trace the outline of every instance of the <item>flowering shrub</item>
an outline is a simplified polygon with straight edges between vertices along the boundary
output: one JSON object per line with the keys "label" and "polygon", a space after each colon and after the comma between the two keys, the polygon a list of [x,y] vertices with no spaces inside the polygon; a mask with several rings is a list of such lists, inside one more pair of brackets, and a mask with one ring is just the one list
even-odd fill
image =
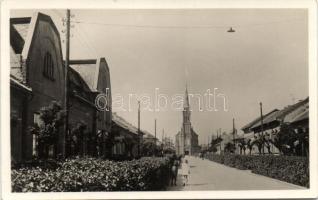
{"label": "flowering shrub", "polygon": [[256,155],[241,155],[229,154],[221,155],[211,154],[206,156],[207,158],[218,163],[244,170],[249,169],[254,173],[266,176],[302,186],[309,187],[309,165],[308,158],[304,157],[288,156],[282,156],[268,155],[264,156]]}
{"label": "flowering shrub", "polygon": [[61,164],[56,170],[48,169],[44,169],[39,167],[14,169],[12,171],[12,192],[67,192],[90,191],[135,191],[162,190],[167,185],[169,177],[169,160],[166,158],[151,158],[147,157],[136,160],[117,162],[92,158],[82,158],[67,160]]}

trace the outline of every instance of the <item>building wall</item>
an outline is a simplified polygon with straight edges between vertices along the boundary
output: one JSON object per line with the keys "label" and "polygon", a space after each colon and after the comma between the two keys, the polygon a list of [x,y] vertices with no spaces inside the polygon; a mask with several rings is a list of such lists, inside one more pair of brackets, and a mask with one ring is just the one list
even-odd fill
{"label": "building wall", "polygon": [[[76,126],[76,124],[80,122],[84,122],[87,126],[86,130],[84,131],[87,135],[88,136],[95,136],[96,134],[96,129],[94,126],[95,121],[96,117],[95,118],[96,113],[95,109],[93,106],[89,105],[85,102],[84,102],[77,98],[73,97],[72,96],[69,100],[70,107],[69,112],[69,129],[72,130],[72,128]],[[84,146],[84,150],[83,151],[85,155],[89,153],[89,148],[94,148],[93,145],[95,144],[90,144],[89,141],[86,141]],[[85,138],[88,139],[89,137]]]}
{"label": "building wall", "polygon": [[[55,101],[63,103],[64,96],[65,92],[64,87],[64,76],[62,60],[61,47],[59,36],[58,32],[56,32],[49,20],[42,18],[44,17],[39,16],[39,20],[36,26],[26,62],[27,64],[27,84],[31,87],[33,91],[33,95],[32,100],[28,101],[27,120],[27,126],[32,126],[34,119],[34,113],[38,112],[42,107],[49,105],[51,101]],[[43,75],[44,57],[46,52],[49,52],[52,56],[53,63],[54,69],[54,80],[50,80]],[[25,143],[25,147],[23,151],[25,159],[32,159],[32,134],[26,134]]]}
{"label": "building wall", "polygon": [[10,139],[11,147],[11,158],[13,162],[20,162],[24,159],[22,153],[25,146],[23,145],[23,141],[26,133],[25,128],[25,107],[27,98],[25,94],[11,85],[10,97],[10,110],[11,126],[10,124],[11,130],[11,135]]}
{"label": "building wall", "polygon": [[[137,135],[119,127],[117,127],[116,132],[115,141],[112,148],[112,154],[113,158],[134,158],[138,157],[138,144],[139,140]],[[130,147],[129,148],[128,143],[130,143]]]}

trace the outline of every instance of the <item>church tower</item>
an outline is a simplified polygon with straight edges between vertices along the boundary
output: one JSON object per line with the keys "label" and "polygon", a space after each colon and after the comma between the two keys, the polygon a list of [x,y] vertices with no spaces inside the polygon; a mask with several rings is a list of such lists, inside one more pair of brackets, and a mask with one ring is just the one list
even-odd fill
{"label": "church tower", "polygon": [[184,150],[185,154],[187,154],[191,155],[191,123],[190,119],[191,115],[189,99],[188,90],[186,85],[185,95],[185,99],[183,113],[183,124],[182,129],[183,129],[182,133],[184,136],[184,145],[185,149]]}
{"label": "church tower", "polygon": [[177,134],[176,137],[176,153],[179,155],[193,155],[199,152],[198,140],[198,136],[194,131],[191,124],[191,113],[188,89],[186,85],[185,94],[182,116],[183,117],[181,129]]}

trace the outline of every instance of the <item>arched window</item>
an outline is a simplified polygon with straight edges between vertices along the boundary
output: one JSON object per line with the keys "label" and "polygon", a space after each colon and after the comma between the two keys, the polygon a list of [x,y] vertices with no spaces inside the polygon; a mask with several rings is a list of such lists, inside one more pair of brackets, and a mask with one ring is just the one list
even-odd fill
{"label": "arched window", "polygon": [[43,70],[43,75],[47,78],[51,80],[54,80],[54,64],[51,54],[48,52],[47,51],[44,57]]}

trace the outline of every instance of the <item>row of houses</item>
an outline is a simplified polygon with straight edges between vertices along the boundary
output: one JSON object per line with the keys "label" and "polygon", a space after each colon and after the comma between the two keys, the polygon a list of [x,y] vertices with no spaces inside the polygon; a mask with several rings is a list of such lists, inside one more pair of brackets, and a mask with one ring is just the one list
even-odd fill
{"label": "row of houses", "polygon": [[[244,139],[247,140],[253,140],[260,136],[263,132],[266,138],[273,139],[280,131],[282,123],[288,125],[296,134],[300,134],[309,135],[309,96],[307,98],[296,103],[291,105],[289,105],[280,110],[278,109],[274,109],[267,113],[263,115],[263,119],[261,121],[261,117],[258,117],[247,124],[241,128],[244,134],[237,137],[237,141]],[[269,144],[268,148],[264,148],[264,153],[280,153],[278,149],[273,144]],[[253,153],[258,153],[257,149],[253,146]]]}
{"label": "row of houses", "polygon": [[[40,13],[36,13],[31,17],[10,18],[10,103],[11,111],[10,115],[11,123],[11,157],[13,162],[20,162],[29,160],[38,155],[37,148],[38,143],[36,134],[31,134],[29,130],[35,124],[41,124],[40,110],[54,102],[59,102],[61,106],[65,108],[65,64],[62,53],[60,34],[50,16]],[[80,155],[111,157],[137,157],[139,153],[139,148],[143,133],[112,111],[111,102],[111,90],[110,71],[106,59],[102,58],[71,60],[67,66],[69,79],[68,90],[68,114],[68,132],[64,135],[63,129],[59,130],[58,142],[48,148],[49,156],[56,157],[62,154],[67,156]],[[107,102],[105,109],[101,110],[96,108],[95,101],[98,94],[106,94]],[[77,135],[72,133],[78,131]]]}
{"label": "row of houses", "polygon": [[[310,136],[309,135],[309,97],[294,104],[287,106],[280,110],[278,109],[274,109],[267,113],[263,115],[263,121],[260,116],[251,121],[241,128],[243,133],[237,133],[236,130],[233,136],[233,131],[220,133],[217,137],[213,136],[209,144],[205,146],[203,146],[202,150],[208,150],[211,146],[215,145],[215,153],[220,154],[224,153],[228,144],[230,143],[235,145],[235,150],[233,147],[233,153],[240,154],[248,153],[255,154],[259,154],[259,150],[256,144],[251,145],[251,153],[248,144],[253,144],[253,142],[261,137],[263,132],[265,139],[270,139],[268,140],[273,141],[280,131],[282,124],[288,125],[293,132],[297,134],[302,134],[306,137]],[[264,153],[280,154],[281,153],[277,147],[273,143],[269,142],[264,147]],[[298,155],[306,155],[305,151],[308,150],[308,144],[305,144],[305,146],[297,148],[303,148]],[[294,141],[295,145],[303,145],[298,141]],[[216,144],[212,144],[214,140]]]}

